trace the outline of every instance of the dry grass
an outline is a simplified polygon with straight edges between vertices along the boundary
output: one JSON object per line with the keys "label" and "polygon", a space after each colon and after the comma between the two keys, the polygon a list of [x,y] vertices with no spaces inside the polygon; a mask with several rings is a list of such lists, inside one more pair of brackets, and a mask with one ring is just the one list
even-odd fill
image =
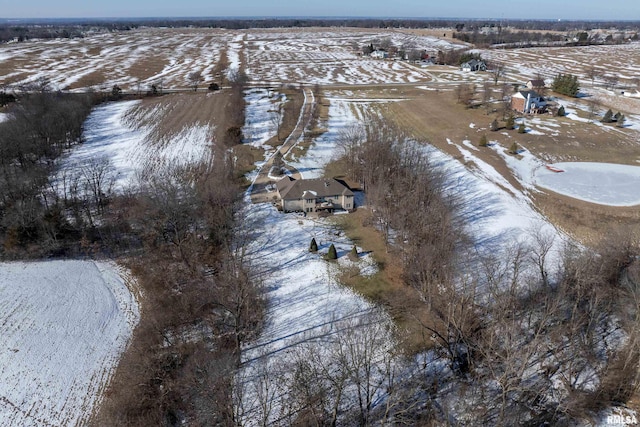
{"label": "dry grass", "polygon": [[349,287],[370,300],[382,305],[392,317],[399,330],[398,337],[401,341],[403,347],[410,355],[429,348],[430,342],[424,335],[425,329],[420,325],[420,321],[426,322],[428,314],[416,291],[404,284],[402,277],[403,273],[401,262],[396,254],[388,250],[380,232],[370,225],[370,210],[361,208],[355,212],[348,215],[341,215],[332,217],[336,224],[343,229],[349,238],[366,252],[371,252],[380,269],[378,273],[371,277],[363,277],[349,270],[345,270],[339,279],[342,284]]}
{"label": "dry grass", "polygon": [[232,148],[236,162],[236,172],[238,176],[242,176],[255,169],[256,162],[264,160],[264,150],[249,145],[241,144],[235,146]]}

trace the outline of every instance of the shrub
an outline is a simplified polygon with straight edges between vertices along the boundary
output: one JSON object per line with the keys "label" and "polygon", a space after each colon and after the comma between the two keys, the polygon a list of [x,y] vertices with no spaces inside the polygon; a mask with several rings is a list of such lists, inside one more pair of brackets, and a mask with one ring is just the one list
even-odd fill
{"label": "shrub", "polygon": [[349,257],[354,261],[358,259],[358,253],[357,248],[354,244],[349,254]]}
{"label": "shrub", "polygon": [[314,253],[318,251],[318,247],[315,238],[312,238],[310,245],[309,251]]}
{"label": "shrub", "polygon": [[515,122],[513,115],[509,115],[507,118],[506,123],[505,125],[506,129],[510,130],[514,128]]}
{"label": "shrub", "polygon": [[486,135],[482,135],[481,140],[480,138],[479,146],[484,147],[486,147],[488,145],[488,141]]}
{"label": "shrub", "polygon": [[626,120],[624,115],[620,115],[620,116],[617,121],[617,126],[621,128],[624,127],[625,120]]}
{"label": "shrub", "polygon": [[519,148],[517,143],[515,141],[511,146],[509,150],[509,153],[514,155],[518,153]]}
{"label": "shrub", "polygon": [[601,121],[604,123],[609,123],[613,122],[613,113],[611,109],[608,109],[606,113],[604,115]]}
{"label": "shrub", "polygon": [[326,257],[328,260],[336,260],[337,258],[337,252],[335,247],[334,244],[331,244],[330,246],[327,254]]}
{"label": "shrub", "polygon": [[497,119],[495,119],[491,122],[490,126],[490,130],[493,131],[497,131],[499,129],[499,125]]}
{"label": "shrub", "polygon": [[211,91],[216,91],[220,89],[219,85],[217,83],[213,82],[208,86],[208,90]]}
{"label": "shrub", "polygon": [[241,144],[243,137],[241,127],[237,126],[232,126],[227,129],[225,136],[225,141],[224,141],[227,146],[231,146]]}
{"label": "shrub", "polygon": [[562,117],[566,115],[564,106],[560,106],[560,107],[557,112],[557,116]]}
{"label": "shrub", "polygon": [[526,133],[526,130],[524,122],[521,122],[518,129],[518,133],[522,134]]}

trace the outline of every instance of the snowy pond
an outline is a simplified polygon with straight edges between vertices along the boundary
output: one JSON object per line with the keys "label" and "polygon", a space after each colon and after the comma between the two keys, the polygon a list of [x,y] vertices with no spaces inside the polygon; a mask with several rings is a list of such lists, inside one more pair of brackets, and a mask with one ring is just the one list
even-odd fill
{"label": "snowy pond", "polygon": [[535,176],[536,184],[540,187],[574,198],[598,204],[614,206],[629,206],[640,205],[640,166],[604,163],[584,162],[567,162],[550,165],[553,167],[564,172],[554,172],[545,168],[536,169]]}

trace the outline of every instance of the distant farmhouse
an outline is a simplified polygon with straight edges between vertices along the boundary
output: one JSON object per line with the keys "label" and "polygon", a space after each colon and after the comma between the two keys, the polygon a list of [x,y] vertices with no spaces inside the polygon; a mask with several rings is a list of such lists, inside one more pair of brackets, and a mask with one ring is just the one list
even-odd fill
{"label": "distant farmhouse", "polygon": [[543,97],[533,90],[521,90],[512,95],[511,102],[512,109],[524,114],[531,114],[529,113],[537,114],[546,112],[547,103],[544,97]]}
{"label": "distant farmhouse", "polygon": [[380,49],[378,49],[371,52],[370,57],[377,59],[384,59],[389,58],[389,54],[387,51]]}
{"label": "distant farmhouse", "polygon": [[276,184],[277,194],[278,199],[283,212],[296,212],[296,211],[308,213],[321,212],[332,212],[337,209],[352,210],[355,208],[354,201],[354,193],[345,185],[339,181],[334,179],[306,179],[296,180],[290,177],[286,177]]}
{"label": "distant farmhouse", "polygon": [[472,72],[481,71],[486,71],[487,69],[486,63],[482,60],[473,59],[467,62],[466,62],[461,65],[461,70],[464,71]]}
{"label": "distant farmhouse", "polygon": [[528,89],[540,92],[545,89],[545,83],[543,79],[532,79],[534,80],[529,80],[526,84],[526,85]]}

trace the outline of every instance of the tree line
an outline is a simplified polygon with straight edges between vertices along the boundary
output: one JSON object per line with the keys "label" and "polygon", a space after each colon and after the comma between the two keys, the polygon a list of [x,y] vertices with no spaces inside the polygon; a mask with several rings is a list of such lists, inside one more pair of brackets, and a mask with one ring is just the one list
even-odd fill
{"label": "tree line", "polygon": [[567,36],[561,34],[523,31],[513,31],[507,28],[498,27],[499,31],[494,31],[482,32],[477,30],[462,32],[454,32],[453,37],[462,41],[473,44],[478,47],[488,47],[494,45],[505,45],[512,44],[521,47],[528,44],[530,45],[553,44],[559,42],[566,42]]}
{"label": "tree line", "polygon": [[236,425],[233,401],[234,381],[239,364],[242,343],[255,337],[261,323],[263,300],[242,249],[252,237],[253,224],[242,215],[240,189],[234,168],[234,156],[222,147],[215,150],[213,163],[182,168],[170,167],[148,178],[136,194],[128,197],[121,208],[121,216],[140,241],[142,249],[126,261],[143,293],[141,304],[142,317],[129,348],[122,358],[99,412],[94,420],[95,425]]}
{"label": "tree line", "polygon": [[[179,28],[189,27],[202,28],[220,28],[237,30],[255,28],[355,27],[360,28],[456,28],[456,33],[461,40],[469,37],[482,44],[488,43],[492,36],[486,39],[477,31],[483,27],[500,27],[502,33],[510,38],[520,38],[516,41],[533,41],[540,36],[544,40],[549,40],[555,37],[550,34],[538,36],[530,30],[563,31],[586,31],[599,28],[614,28],[627,31],[640,31],[637,23],[630,21],[593,21],[565,20],[559,21],[537,20],[500,20],[498,24],[496,20],[414,18],[400,19],[360,18],[262,18],[248,19],[203,17],[199,18],[148,18],[126,19],[37,19],[21,20],[18,25],[14,22],[0,20],[0,43],[16,40],[21,41],[38,38],[74,38],[83,37],[90,31],[127,31],[141,26]],[[506,29],[506,27],[522,31],[518,32]],[[465,41],[476,43],[470,39]]]}
{"label": "tree line", "polygon": [[83,124],[92,107],[99,100],[92,94],[79,95],[59,93],[44,90],[35,93],[23,94],[18,102],[12,104],[9,113],[10,119],[0,124],[0,243],[0,257],[7,259],[57,254],[65,251],[65,237],[77,240],[78,229],[73,229],[63,214],[63,208],[50,191],[50,178],[55,170],[55,163],[63,152],[82,141]]}

